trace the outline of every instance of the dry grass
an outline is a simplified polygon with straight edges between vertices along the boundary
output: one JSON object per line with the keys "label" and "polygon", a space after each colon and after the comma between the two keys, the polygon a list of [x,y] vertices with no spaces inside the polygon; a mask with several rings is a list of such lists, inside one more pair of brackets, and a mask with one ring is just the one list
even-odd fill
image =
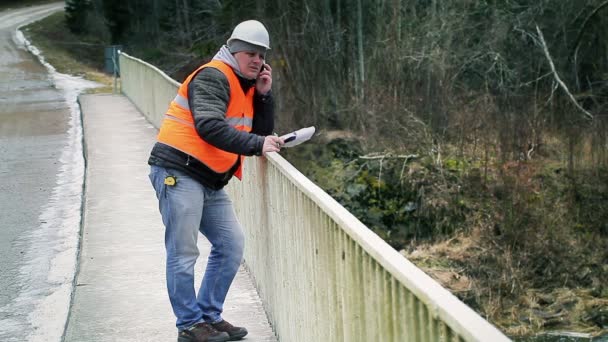
{"label": "dry grass", "polygon": [[[437,243],[420,243],[412,251],[401,250],[402,254],[466,303],[473,307],[507,334],[517,338],[534,335],[544,331],[572,331],[599,336],[608,332],[607,327],[597,326],[608,316],[608,293],[598,293],[603,287],[574,288],[570,286],[556,286],[550,283],[543,287],[533,286],[520,270],[530,265],[517,265],[516,258],[512,253],[497,254],[498,249],[494,249],[484,241],[483,232],[474,230],[466,234],[461,233],[454,237]],[[480,277],[475,274],[477,269],[493,268],[498,276],[492,277]],[[494,264],[489,264],[489,255],[495,255]],[[602,272],[608,271],[608,265],[604,265]]]}

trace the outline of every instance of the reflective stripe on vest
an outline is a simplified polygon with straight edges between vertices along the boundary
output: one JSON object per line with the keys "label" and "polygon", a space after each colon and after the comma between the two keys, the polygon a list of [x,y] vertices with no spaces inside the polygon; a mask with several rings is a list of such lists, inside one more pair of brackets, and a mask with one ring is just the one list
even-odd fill
{"label": "reflective stripe on vest", "polygon": [[178,105],[182,107],[182,108],[186,110],[190,110],[188,100],[180,95],[181,94],[177,94],[173,101]]}
{"label": "reflective stripe on vest", "polygon": [[[158,136],[158,141],[186,153],[195,158],[217,173],[224,173],[229,171],[235,164],[240,156],[236,154],[224,151],[202,140],[196,130],[192,114],[189,107],[188,94],[188,86],[194,76],[203,68],[212,67],[221,71],[228,79],[230,90],[230,95],[225,115],[225,119],[228,124],[236,129],[248,132],[252,130],[253,118],[253,99],[255,88],[253,87],[245,94],[242,89],[238,78],[230,66],[220,61],[214,60],[200,67],[187,77],[178,90],[178,94],[171,103],[163,121]],[[235,174],[240,180],[242,173],[243,155],[241,157],[241,164]]]}

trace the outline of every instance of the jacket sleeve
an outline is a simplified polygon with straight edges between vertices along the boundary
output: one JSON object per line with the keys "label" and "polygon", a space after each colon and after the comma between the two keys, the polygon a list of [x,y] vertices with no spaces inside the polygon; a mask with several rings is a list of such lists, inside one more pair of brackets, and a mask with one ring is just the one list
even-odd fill
{"label": "jacket sleeve", "polygon": [[188,98],[190,109],[193,115],[196,130],[200,137],[208,143],[223,150],[237,154],[250,156],[253,155],[260,155],[263,147],[264,137],[254,134],[238,130],[228,124],[225,118],[230,95],[230,89],[228,81],[224,74],[220,71],[212,67],[208,67],[201,70],[192,80],[188,86]]}
{"label": "jacket sleeve", "polygon": [[254,99],[254,115],[252,127],[252,133],[264,136],[272,134],[274,129],[274,100],[271,92],[265,95],[261,95],[256,92]]}

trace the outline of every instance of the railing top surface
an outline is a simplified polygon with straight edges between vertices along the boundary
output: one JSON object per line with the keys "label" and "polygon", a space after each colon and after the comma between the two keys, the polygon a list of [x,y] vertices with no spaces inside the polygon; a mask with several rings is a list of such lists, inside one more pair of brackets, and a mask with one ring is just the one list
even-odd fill
{"label": "railing top surface", "polygon": [[164,78],[169,82],[175,86],[178,87],[182,84],[169,77],[166,73],[165,73],[161,70],[155,66],[135,57],[129,55],[121,51],[118,51],[119,55],[123,56],[128,59],[139,62],[156,71]]}
{"label": "railing top surface", "polygon": [[[304,193],[330,217],[355,241],[393,276],[403,284],[427,306],[432,315],[438,317],[456,332],[467,340],[482,341],[510,341],[506,336],[438,283],[408,260],[372,231],[327,193],[315,184],[277,153],[268,153],[265,158],[286,176],[298,189]],[[172,79],[156,67],[140,59],[130,56],[123,52],[119,52],[122,56],[143,64],[155,70],[170,83],[179,88],[180,83]]]}

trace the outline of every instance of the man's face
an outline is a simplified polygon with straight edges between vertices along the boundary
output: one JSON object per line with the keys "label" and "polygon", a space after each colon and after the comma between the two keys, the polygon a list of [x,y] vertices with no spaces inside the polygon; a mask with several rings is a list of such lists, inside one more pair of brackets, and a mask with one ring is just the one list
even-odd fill
{"label": "man's face", "polygon": [[238,63],[239,69],[242,75],[249,79],[256,79],[259,73],[264,62],[264,55],[257,52],[249,51],[244,51],[233,54]]}

